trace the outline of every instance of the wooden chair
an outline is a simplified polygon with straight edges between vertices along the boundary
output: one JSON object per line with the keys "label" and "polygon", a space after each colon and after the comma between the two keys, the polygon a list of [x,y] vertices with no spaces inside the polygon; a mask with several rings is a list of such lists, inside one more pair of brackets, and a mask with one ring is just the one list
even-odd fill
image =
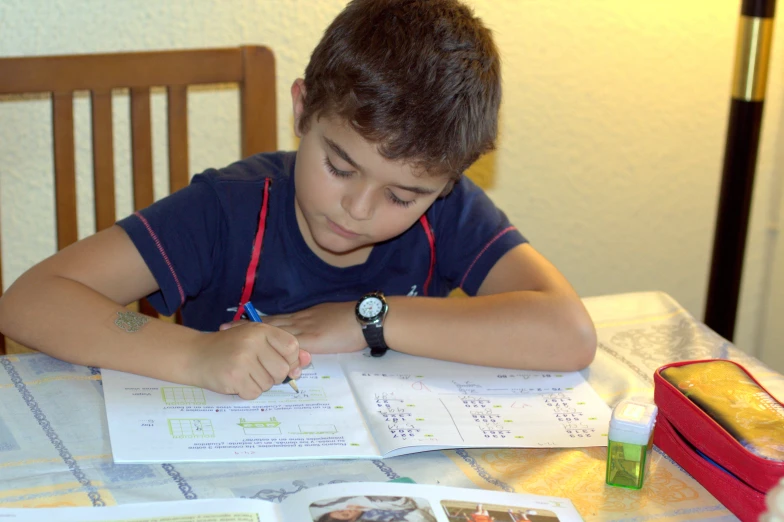
{"label": "wooden chair", "polygon": [[[153,203],[152,140],[150,91],[154,87],[165,87],[167,92],[168,139],[170,186],[172,192],[184,187],[189,182],[187,120],[187,89],[189,85],[237,83],[240,89],[241,152],[243,157],[277,148],[276,118],[275,71],[273,54],[267,47],[244,46],[236,48],[0,58],[0,95],[14,95],[34,93],[50,93],[52,105],[57,248],[62,249],[77,240],[77,223],[74,140],[73,97],[75,91],[90,91],[96,228],[101,231],[116,222],[114,187],[112,120],[112,90],[129,89],[134,208],[138,210]],[[139,306],[143,313],[156,314],[145,300]],[[0,295],[2,291],[2,251],[0,242]],[[5,353],[5,337],[0,333],[0,354]]]}

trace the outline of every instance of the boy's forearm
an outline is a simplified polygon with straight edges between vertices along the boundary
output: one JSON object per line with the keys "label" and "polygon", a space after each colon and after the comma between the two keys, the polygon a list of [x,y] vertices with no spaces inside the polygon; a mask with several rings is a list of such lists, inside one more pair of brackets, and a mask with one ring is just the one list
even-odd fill
{"label": "boy's forearm", "polygon": [[182,383],[187,380],[188,356],[200,333],[185,327],[130,312],[124,307],[79,282],[52,275],[39,275],[28,273],[21,277],[0,300],[0,331],[20,343],[71,363],[115,369]]}
{"label": "boy's forearm", "polygon": [[388,297],[390,308],[385,323],[385,340],[390,347],[405,353],[472,364],[534,370],[557,370],[568,371],[582,369],[592,361],[596,346],[595,330],[580,300],[576,297],[532,291],[522,291],[468,298]]}

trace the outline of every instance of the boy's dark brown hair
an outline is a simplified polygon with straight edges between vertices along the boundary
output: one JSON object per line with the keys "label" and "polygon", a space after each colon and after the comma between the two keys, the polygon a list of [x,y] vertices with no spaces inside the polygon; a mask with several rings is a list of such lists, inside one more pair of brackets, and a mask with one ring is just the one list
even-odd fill
{"label": "boy's dark brown hair", "polygon": [[468,7],[455,0],[352,0],[333,21],[312,54],[304,78],[306,92],[300,130],[306,132],[313,116],[334,115],[346,120],[364,139],[378,144],[380,152],[385,158],[410,162],[433,174],[447,174],[455,181],[482,154],[494,148],[501,95],[500,61],[491,33]]}

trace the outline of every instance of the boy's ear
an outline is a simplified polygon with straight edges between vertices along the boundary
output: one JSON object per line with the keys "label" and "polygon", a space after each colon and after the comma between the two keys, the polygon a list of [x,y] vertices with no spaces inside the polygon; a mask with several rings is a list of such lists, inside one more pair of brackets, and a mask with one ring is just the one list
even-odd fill
{"label": "boy's ear", "polygon": [[441,198],[447,196],[453,189],[457,181],[456,180],[452,180],[450,179],[440,194],[439,193],[439,198]]}
{"label": "boy's ear", "polygon": [[300,127],[301,116],[304,110],[304,101],[306,92],[303,78],[298,78],[293,83],[291,87],[291,92],[294,122],[294,132],[298,138],[302,138]]}

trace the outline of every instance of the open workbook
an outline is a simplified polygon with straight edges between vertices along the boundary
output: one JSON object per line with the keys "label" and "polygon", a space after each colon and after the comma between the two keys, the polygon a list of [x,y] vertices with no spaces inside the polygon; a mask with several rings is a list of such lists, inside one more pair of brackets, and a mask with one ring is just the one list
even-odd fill
{"label": "open workbook", "polygon": [[556,373],[496,369],[434,360],[392,352],[381,358],[370,358],[367,351],[349,354],[316,355],[298,380],[299,394],[287,385],[278,385],[252,401],[120,372],[104,370],[102,374],[112,452],[115,462],[162,462],[331,458],[379,458],[438,449],[484,447],[581,447],[606,445],[610,409],[578,372]]}
{"label": "open workbook", "polygon": [[0,509],[0,519],[16,522],[38,522],[43,519],[54,522],[314,522],[342,521],[357,522],[382,521],[415,522],[481,522],[498,521],[581,522],[582,518],[568,499],[534,495],[497,492],[475,489],[409,484],[369,483],[343,483],[316,487],[300,491],[278,504],[255,499],[185,500],[94,508],[50,508]]}

